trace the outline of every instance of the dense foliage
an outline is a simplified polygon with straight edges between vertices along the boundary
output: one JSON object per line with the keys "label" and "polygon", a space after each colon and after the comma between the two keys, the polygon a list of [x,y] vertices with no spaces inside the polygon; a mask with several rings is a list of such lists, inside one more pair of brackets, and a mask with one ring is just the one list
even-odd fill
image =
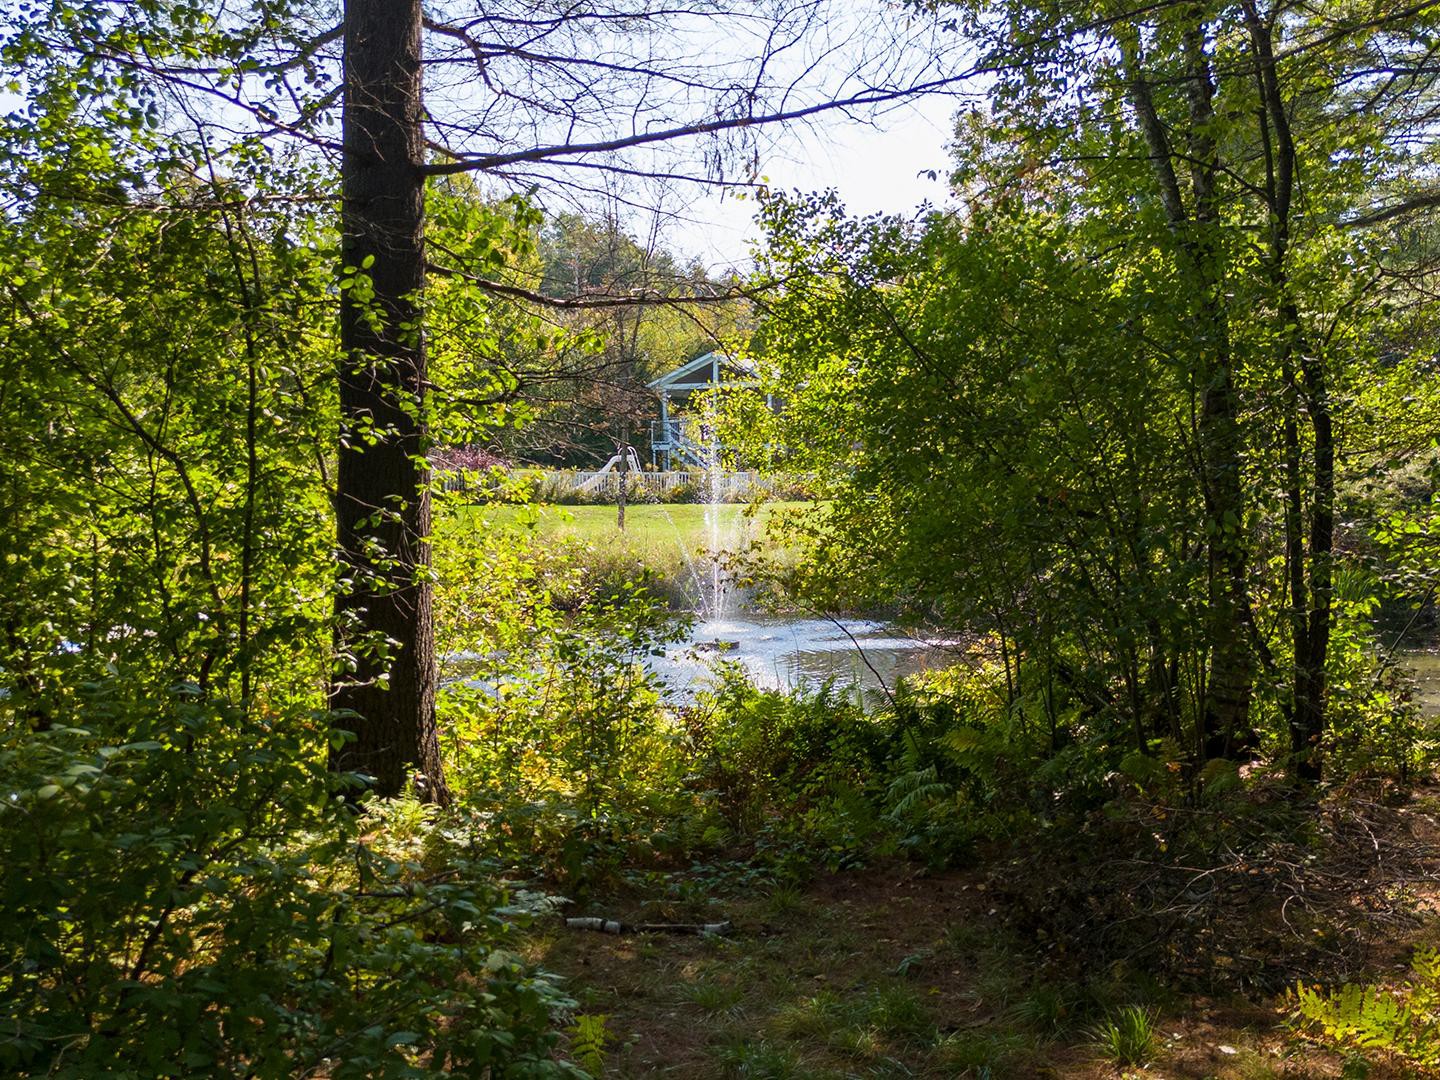
{"label": "dense foliage", "polygon": [[[5,877],[0,1062],[13,1075],[289,1075],[318,1070],[346,1076],[448,1075],[492,1068],[513,1076],[562,1074],[550,1061],[550,1015],[568,999],[506,949],[515,928],[496,912],[507,903],[462,836],[435,829],[414,802],[357,813],[343,796],[361,785],[327,776],[307,739],[326,738],[324,723],[285,715],[248,719],[236,710],[204,703],[193,688],[141,711],[115,700],[112,686],[87,687],[72,722],[0,747],[6,797],[0,844],[7,866],[29,868]],[[118,746],[100,732],[123,730],[130,741]]]}
{"label": "dense foliage", "polygon": [[[1077,988],[1114,1060],[1139,1063],[1153,1050],[1155,1015],[1112,989],[1154,977],[1188,989],[1297,990],[1296,1013],[1320,1038],[1434,1067],[1436,957],[1423,951],[1406,988],[1312,989],[1313,978],[1353,975],[1358,940],[1335,903],[1292,904],[1324,858],[1377,840],[1346,804],[1364,782],[1391,798],[1433,771],[1440,744],[1394,655],[1433,627],[1440,445],[1434,345],[1433,10],[1194,3],[1120,12],[1078,0],[931,4],[987,71],[987,105],[956,120],[955,208],[909,220],[849,217],[835,196],[765,196],[756,307],[710,303],[735,285],[627,233],[619,215],[545,214],[533,193],[502,195],[429,164],[407,176],[422,220],[409,251],[424,292],[377,298],[377,253],[346,260],[324,121],[336,99],[329,6],[263,2],[210,14],[190,4],[22,3],[0,37],[16,100],[0,135],[0,852],[0,1071],[25,1076],[577,1076],[602,1070],[614,1033],[522,949],[533,918],[619,896],[668,915],[710,919],[723,900],[894,859],[927,871],[990,864],[997,931],[1026,941],[1027,983]],[[751,347],[771,394],[722,400],[737,459],[766,468],[765,492],[806,501],[779,515],[750,595],[821,612],[878,611],[946,626],[956,665],[864,700],[838,684],[791,692],[759,688],[722,655],[694,694],[672,695],[645,663],[683,634],[697,555],[542,532],[529,503],[576,501],[521,465],[592,463],[640,433],[653,405],[643,383],[677,361],[746,339],[761,314]],[[406,727],[337,706],[360,683],[383,701],[397,663],[420,655]],[[937,1035],[923,1010],[871,991],[863,1015],[894,1035]],[[380,483],[337,547],[338,463]],[[395,355],[341,354],[339,312]],[[838,1023],[839,999],[819,999],[808,1024]],[[369,377],[383,409],[344,398]],[[1055,1029],[1070,999],[1031,1005]],[[775,1070],[736,1050],[733,1073]],[[700,476],[669,498],[706,501]],[[434,759],[394,750],[399,730]],[[284,88],[284,116],[255,102]]]}
{"label": "dense foliage", "polygon": [[[1329,11],[1309,22],[1254,8],[1195,5],[1116,16],[1068,3],[1055,8],[959,5],[962,22],[1003,72],[988,111],[961,117],[955,178],[963,208],[913,221],[851,219],[828,197],[770,199],[768,275],[786,284],[760,337],[786,412],[775,425],[738,408],[762,447],[788,447],[788,466],[816,478],[824,504],[806,525],[816,557],[810,589],[821,599],[857,590],[993,634],[1016,699],[1035,689],[1056,736],[1076,712],[1102,711],[1131,730],[1137,751],[1162,738],[1195,763],[1264,751],[1312,781],[1336,737],[1363,716],[1382,725],[1399,705],[1374,669],[1376,605],[1429,601],[1403,551],[1425,531],[1429,487],[1410,488],[1398,521],[1374,512],[1412,471],[1433,469],[1433,357],[1413,332],[1430,317],[1420,291],[1433,266],[1412,244],[1429,234],[1422,225],[1395,236],[1368,207],[1376,189],[1405,192],[1404,170],[1430,167],[1407,133],[1428,88],[1367,87],[1371,49],[1424,50],[1425,19],[1397,20],[1378,36]],[[1373,92],[1371,112],[1355,112],[1357,96]]]}

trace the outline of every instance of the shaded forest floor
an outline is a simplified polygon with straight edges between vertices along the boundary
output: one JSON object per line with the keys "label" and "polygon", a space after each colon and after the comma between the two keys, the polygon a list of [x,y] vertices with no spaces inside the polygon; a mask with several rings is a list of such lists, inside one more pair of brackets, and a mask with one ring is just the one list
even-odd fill
{"label": "shaded forest floor", "polygon": [[[1194,976],[1158,979],[1122,962],[1086,956],[1087,940],[1047,943],[1045,930],[1020,930],[1012,912],[1020,889],[1042,900],[1069,871],[1060,853],[1033,852],[937,873],[900,861],[819,875],[802,887],[742,890],[708,907],[735,923],[728,937],[611,935],[567,929],[555,922],[534,928],[528,944],[531,958],[565,977],[582,1014],[607,1018],[606,1075],[770,1078],[931,1077],[1165,1077],[1201,1080],[1404,1075],[1380,1060],[1366,1072],[1346,1071],[1344,1056],[1318,1048],[1290,1027],[1284,986],[1303,976],[1309,982],[1398,980],[1415,945],[1440,942],[1440,793],[1433,787],[1378,802],[1361,797],[1330,807],[1330,823],[1297,864],[1287,847],[1270,867],[1261,859],[1204,873],[1207,907],[1188,902],[1215,935],[1212,956],[1188,958],[1211,970],[1203,990]],[[1101,1051],[1094,1033],[1110,1009],[1137,1004],[1155,1016],[1155,1042],[1144,1066],[1119,1067]],[[618,897],[588,910],[636,921],[688,915],[699,907],[644,904]],[[1233,976],[1233,955],[1262,960],[1267,981]],[[1120,879],[1115,889],[1133,895],[1136,883]]]}

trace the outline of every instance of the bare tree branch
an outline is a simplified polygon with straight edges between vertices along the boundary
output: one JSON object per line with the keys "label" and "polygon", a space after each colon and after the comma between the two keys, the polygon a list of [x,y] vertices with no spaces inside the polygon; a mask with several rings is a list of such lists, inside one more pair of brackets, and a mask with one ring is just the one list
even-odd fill
{"label": "bare tree branch", "polygon": [[1348,228],[1360,228],[1372,226],[1440,206],[1440,191],[1432,191],[1415,195],[1398,203],[1361,214],[1341,222],[1342,226]]}

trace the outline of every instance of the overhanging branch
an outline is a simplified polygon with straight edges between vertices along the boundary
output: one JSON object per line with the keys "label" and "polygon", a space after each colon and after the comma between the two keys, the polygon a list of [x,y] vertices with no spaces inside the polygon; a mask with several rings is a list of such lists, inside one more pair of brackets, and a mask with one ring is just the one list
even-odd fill
{"label": "overhanging branch", "polygon": [[1433,191],[1416,195],[1393,205],[1368,212],[1341,222],[1343,228],[1360,228],[1376,225],[1428,209],[1440,206],[1440,191]]}
{"label": "overhanging branch", "polygon": [[667,128],[609,139],[578,143],[559,143],[507,153],[467,156],[455,153],[453,161],[430,164],[422,168],[427,175],[446,175],[463,172],[492,170],[515,164],[532,163],[558,158],[613,152],[678,139],[804,119],[834,111],[886,104],[945,90],[970,78],[968,73],[939,79],[903,88],[868,91],[845,98],[800,108],[753,115],[745,115]]}
{"label": "overhanging branch", "polygon": [[567,298],[552,297],[533,289],[484,277],[453,267],[426,260],[426,272],[467,282],[487,292],[558,310],[595,310],[649,306],[686,308],[695,305],[723,304],[752,299],[756,294],[776,286],[780,282],[769,282],[763,288],[737,287],[714,293],[700,293],[678,296],[647,290],[621,294],[596,294]]}

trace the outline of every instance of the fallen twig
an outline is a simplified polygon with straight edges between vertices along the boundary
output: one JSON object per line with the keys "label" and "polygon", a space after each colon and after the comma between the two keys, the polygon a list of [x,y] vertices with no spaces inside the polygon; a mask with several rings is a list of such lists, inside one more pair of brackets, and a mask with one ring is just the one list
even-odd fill
{"label": "fallen twig", "polygon": [[659,933],[709,935],[727,935],[732,929],[732,924],[728,921],[698,924],[676,923],[626,923],[601,917],[569,917],[564,920],[568,928],[586,930],[612,934],[637,933]]}

